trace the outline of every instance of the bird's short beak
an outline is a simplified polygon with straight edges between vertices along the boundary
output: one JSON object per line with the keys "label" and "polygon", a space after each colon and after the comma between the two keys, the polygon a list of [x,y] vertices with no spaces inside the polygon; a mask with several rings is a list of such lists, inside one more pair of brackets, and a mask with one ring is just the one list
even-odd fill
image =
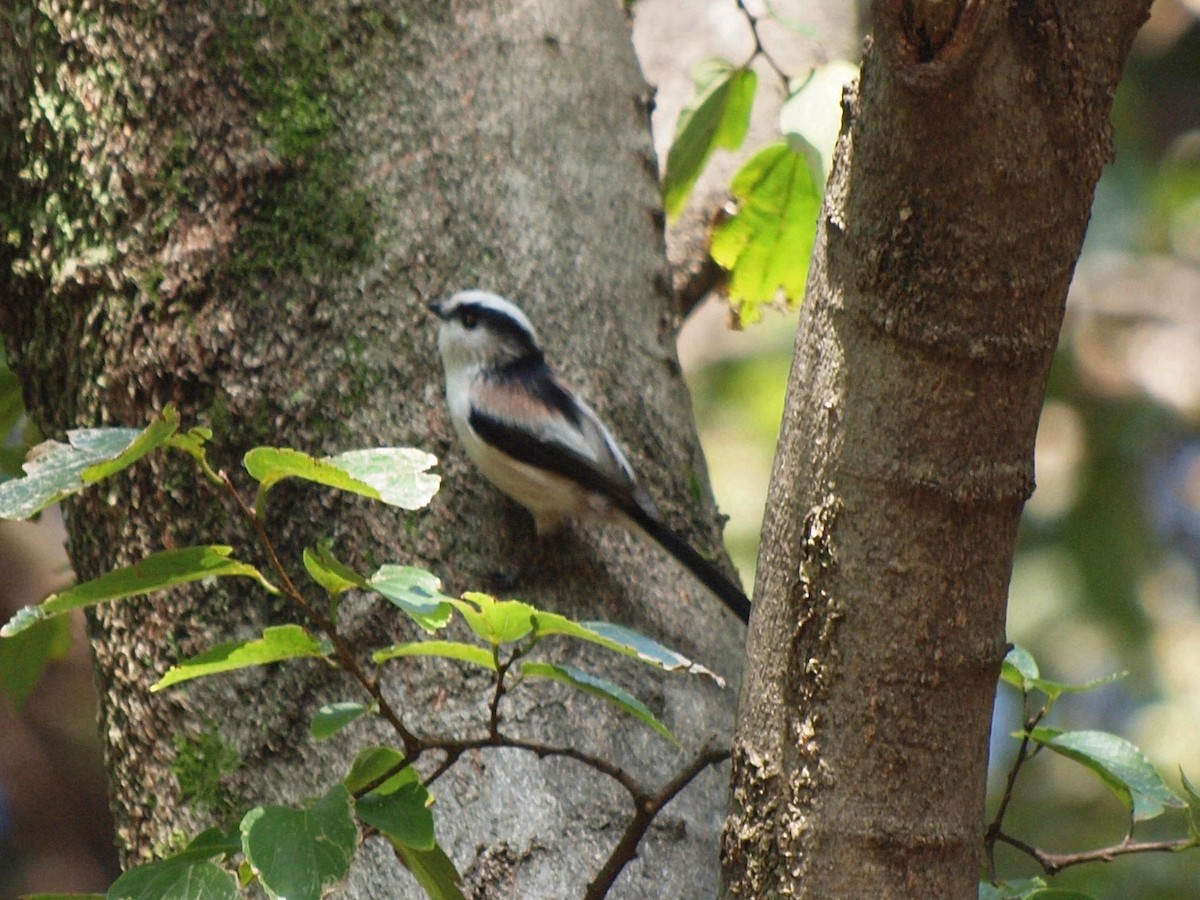
{"label": "bird's short beak", "polygon": [[440,318],[444,318],[442,302],[440,301],[433,301],[426,304],[428,310],[435,314]]}

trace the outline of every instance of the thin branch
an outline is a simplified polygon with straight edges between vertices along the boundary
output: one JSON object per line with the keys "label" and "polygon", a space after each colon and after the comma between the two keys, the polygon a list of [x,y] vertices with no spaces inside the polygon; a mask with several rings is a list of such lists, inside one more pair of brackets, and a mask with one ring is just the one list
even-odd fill
{"label": "thin branch", "polygon": [[736,4],[746,20],[749,26],[754,43],[754,51],[750,59],[751,62],[756,56],[760,56],[776,74],[781,81],[786,92],[789,85],[789,77],[777,63],[769,52],[764,48],[758,28],[759,19],[750,12],[746,6],[744,0],[736,0]]}
{"label": "thin branch", "polygon": [[996,840],[1007,844],[1019,850],[1034,859],[1048,875],[1054,875],[1066,868],[1090,862],[1108,862],[1119,856],[1138,853],[1157,852],[1176,852],[1200,845],[1196,838],[1192,837],[1160,841],[1136,841],[1128,836],[1119,844],[1099,849],[1075,853],[1059,854],[1049,853],[1002,832],[996,835]]}
{"label": "thin branch", "polygon": [[[1031,734],[1049,710],[1043,705],[1035,715],[1027,719],[1022,740],[1007,777],[1005,788],[995,815],[985,834],[985,847],[989,879],[995,884],[997,876],[994,851],[996,841],[1000,839],[1003,820],[1014,794],[1015,784],[1020,771],[1031,755],[1029,747],[1032,741]],[[1027,701],[1027,695],[1023,695],[1023,700]]]}
{"label": "thin branch", "polygon": [[696,757],[656,794],[639,799],[635,795],[635,813],[621,838],[610,854],[603,867],[590,884],[584,896],[586,900],[600,900],[605,897],[626,865],[637,857],[638,847],[650,824],[664,806],[668,803],[707,767],[720,763],[729,757],[729,750],[706,747]]}
{"label": "thin branch", "polygon": [[[648,796],[647,790],[621,767],[605,759],[570,746],[549,744],[543,742],[509,737],[499,734],[480,738],[462,740],[430,738],[422,742],[423,749],[444,751],[455,759],[471,750],[489,748],[507,748],[524,750],[536,754],[539,758],[558,757],[572,759],[587,765],[617,782],[636,800]],[[448,767],[444,762],[434,771],[439,777]],[[433,775],[425,781],[428,786]]]}

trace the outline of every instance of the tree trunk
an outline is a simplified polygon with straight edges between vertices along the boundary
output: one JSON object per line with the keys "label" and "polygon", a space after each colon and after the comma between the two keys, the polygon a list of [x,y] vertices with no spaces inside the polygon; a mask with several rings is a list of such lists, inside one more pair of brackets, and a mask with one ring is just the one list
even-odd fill
{"label": "tree trunk", "polygon": [[950,4],[921,0],[876,1],[860,81],[844,98],[843,130],[821,217],[770,496],[735,744],[731,815],[722,837],[726,897],[975,897],[980,869],[988,740],[998,667],[1005,652],[1005,603],[1018,518],[1033,485],[1032,457],[1038,416],[1071,275],[1085,232],[1094,185],[1110,152],[1108,113],[1132,37],[1147,13],[1149,0],[1023,0]]}
{"label": "tree trunk", "polygon": [[[573,0],[481,3],[201,2],[23,2],[0,19],[15,52],[0,54],[0,213],[11,242],[0,246],[0,321],[31,412],[49,437],[92,424],[138,425],[169,402],[216,431],[217,459],[246,491],[239,458],[255,444],[288,445],[318,454],[380,444],[425,447],[444,460],[445,487],[429,509],[411,518],[307,488],[276,488],[272,520],[293,563],[304,545],[328,534],[342,558],[369,572],[368,559],[430,566],[454,590],[488,588],[497,569],[514,585],[503,592],[573,616],[621,621],[674,646],[734,680],[730,689],[587,656],[582,664],[639,694],[685,742],[679,751],[607,706],[560,690],[520,688],[503,707],[512,733],[573,744],[612,758],[649,786],[665,782],[708,737],[730,734],[742,636],[718,604],[664,556],[633,537],[594,526],[573,527],[548,544],[536,541],[527,515],[480,480],[451,438],[431,330],[421,301],[454,288],[483,286],[518,298],[540,329],[552,360],[610,423],[670,520],[702,549],[719,552],[719,527],[675,354],[643,84],[618,4]],[[178,658],[298,615],[252,589],[225,586],[167,593],[99,608],[91,623],[118,839],[128,861],[141,860],[184,833],[261,801],[298,802],[340,779],[358,746],[390,740],[372,725],[315,746],[306,725],[319,703],[356,698],[352,684],[315,666],[286,665],[151,695],[146,689]],[[633,813],[626,793],[574,762],[485,750],[436,782],[438,833],[477,897],[580,896]],[[244,557],[254,553],[234,514],[176,460],[157,457],[68,505],[71,557],[81,580],[165,547],[230,540]],[[710,896],[716,891],[721,775],[708,770],[664,812],[617,888],[620,896]],[[430,734],[478,734],[484,725],[487,680],[454,666],[411,663],[394,667],[388,692],[413,727]],[[351,877],[348,896],[408,896],[417,890],[378,841],[369,841]],[[397,619],[361,598],[342,611],[354,645],[367,648],[399,639]],[[555,646],[551,657],[568,662],[577,654]],[[227,773],[230,748],[242,762]]]}

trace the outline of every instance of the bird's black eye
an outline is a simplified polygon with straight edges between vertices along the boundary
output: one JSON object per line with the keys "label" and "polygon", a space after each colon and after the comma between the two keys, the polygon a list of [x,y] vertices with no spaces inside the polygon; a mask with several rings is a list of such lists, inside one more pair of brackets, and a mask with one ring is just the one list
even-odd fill
{"label": "bird's black eye", "polygon": [[475,328],[479,322],[479,314],[476,310],[468,308],[463,310],[460,315],[460,319],[464,327],[469,330]]}

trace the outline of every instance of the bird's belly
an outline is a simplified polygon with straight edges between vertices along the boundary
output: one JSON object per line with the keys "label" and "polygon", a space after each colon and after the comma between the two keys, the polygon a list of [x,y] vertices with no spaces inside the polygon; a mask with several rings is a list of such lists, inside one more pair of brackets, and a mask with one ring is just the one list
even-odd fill
{"label": "bird's belly", "polygon": [[519,461],[497,450],[486,443],[467,426],[459,429],[462,442],[469,456],[483,475],[501,491],[525,507],[533,514],[540,532],[551,530],[564,518],[597,516],[605,519],[610,505],[592,492],[564,477]]}

